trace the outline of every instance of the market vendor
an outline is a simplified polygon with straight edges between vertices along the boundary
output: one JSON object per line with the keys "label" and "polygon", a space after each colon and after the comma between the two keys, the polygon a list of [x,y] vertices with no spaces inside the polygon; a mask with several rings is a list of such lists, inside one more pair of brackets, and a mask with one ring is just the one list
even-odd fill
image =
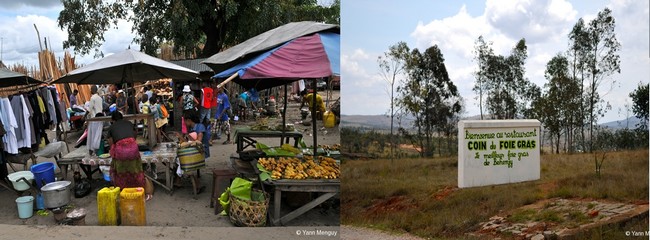
{"label": "market vendor", "polygon": [[126,97],[124,95],[124,91],[120,89],[117,93],[117,94],[116,102],[117,110],[124,114],[126,114],[127,113],[128,105],[126,101]]}
{"label": "market vendor", "polygon": [[[113,122],[108,131],[108,141],[111,147],[110,152],[111,158],[110,177],[116,187],[124,188],[145,187],[145,178],[140,154],[138,149],[138,145],[135,136],[134,126],[130,121],[124,120],[122,114],[118,111],[114,111],[111,116]],[[150,200],[152,195],[147,193],[146,200]]]}
{"label": "market vendor", "polygon": [[199,141],[203,144],[204,151],[204,155],[206,159],[210,157],[209,146],[209,136],[207,127],[202,123],[200,121],[200,116],[198,112],[194,110],[186,111],[184,115],[185,121],[186,126],[189,133],[194,132],[197,134],[197,138],[192,140]]}
{"label": "market vendor", "polygon": [[313,111],[314,107],[312,106],[313,102],[313,98],[314,94],[316,98],[316,102],[315,106],[317,113],[316,112],[317,119],[322,119],[322,115],[325,111],[325,106],[322,97],[317,93],[314,93],[312,89],[311,91],[310,89],[309,93],[304,95],[302,101],[300,108],[302,108],[306,104],[308,105],[310,110]]}

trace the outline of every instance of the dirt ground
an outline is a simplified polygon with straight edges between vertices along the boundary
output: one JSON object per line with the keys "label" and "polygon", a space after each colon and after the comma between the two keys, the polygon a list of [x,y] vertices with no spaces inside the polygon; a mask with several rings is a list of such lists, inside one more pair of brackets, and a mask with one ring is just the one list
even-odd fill
{"label": "dirt ground", "polygon": [[[200,181],[206,187],[206,191],[198,195],[197,199],[193,198],[190,181],[184,180],[184,187],[174,190],[173,194],[168,194],[166,190],[156,185],[153,200],[146,202],[147,226],[172,227],[230,227],[234,226],[226,216],[215,215],[214,208],[210,208],[210,203],[212,184],[212,169],[230,166],[229,156],[236,151],[236,144],[223,145],[224,137],[220,140],[215,140],[214,145],[210,147],[211,157],[206,160],[207,167],[202,169]],[[48,227],[56,225],[53,215],[41,216],[36,214],[28,219],[19,219],[15,200],[18,196],[13,192],[0,187],[0,205],[6,206],[0,209],[0,223],[11,225],[44,225]],[[285,226],[339,226],[340,209],[337,196],[335,200],[331,200],[290,221]],[[100,173],[96,173],[93,177],[93,190],[91,194],[83,198],[72,198],[71,204],[77,207],[82,207],[87,210],[86,225],[94,226],[98,224],[97,213],[97,191],[107,184],[101,177]],[[318,121],[317,143],[330,145],[340,143],[339,128],[322,128],[322,121]],[[299,102],[289,102],[288,107],[287,123],[295,123],[300,121]],[[312,127],[295,124],[296,129],[303,132],[304,141],[309,147],[313,142],[313,134]],[[74,144],[71,143],[79,137],[79,132],[69,134],[67,141],[72,151]],[[275,139],[261,139],[260,142],[273,146],[278,145],[279,141]],[[293,208],[283,203],[282,210],[284,215],[295,208]],[[233,129],[244,124],[250,125],[255,123],[250,121],[246,123],[236,123],[232,125]],[[54,159],[38,158],[37,162],[54,161]],[[273,121],[282,122],[279,118],[270,121],[269,126],[275,126]],[[60,169],[56,169],[57,178],[61,177]],[[101,231],[97,235],[109,234],[109,232]],[[67,179],[72,179],[72,173],[68,172]],[[338,97],[338,90],[333,96]]]}

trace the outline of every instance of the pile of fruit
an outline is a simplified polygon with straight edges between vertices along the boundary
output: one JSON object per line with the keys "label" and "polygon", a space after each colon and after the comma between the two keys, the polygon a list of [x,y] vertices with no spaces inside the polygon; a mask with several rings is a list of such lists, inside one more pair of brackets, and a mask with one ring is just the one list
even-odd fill
{"label": "pile of fruit", "polygon": [[318,158],[318,165],[312,158],[307,158],[304,162],[297,158],[281,158],[277,159],[273,158],[260,158],[258,162],[265,170],[269,171],[272,179],[294,179],[298,180],[303,179],[336,179],[340,177],[340,171],[339,166],[334,159],[322,156]]}
{"label": "pile of fruit", "polygon": [[327,151],[340,151],[340,144],[335,144],[333,145],[319,145],[319,148],[321,148]]}

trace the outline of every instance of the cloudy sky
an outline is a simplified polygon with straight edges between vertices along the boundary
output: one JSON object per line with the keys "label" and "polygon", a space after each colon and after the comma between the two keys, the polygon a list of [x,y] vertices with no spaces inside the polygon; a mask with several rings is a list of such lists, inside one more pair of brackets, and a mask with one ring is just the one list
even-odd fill
{"label": "cloudy sky", "polygon": [[[38,52],[40,49],[37,35],[34,25],[35,23],[41,35],[41,42],[43,45],[43,38],[48,38],[48,46],[51,46],[57,58],[62,58],[64,49],[62,48],[63,41],[67,39],[67,32],[58,27],[57,20],[59,13],[64,7],[59,0],[0,0],[0,38],[2,38],[2,60],[6,65],[10,65],[18,63],[29,67],[38,65]],[[105,34],[105,44],[99,49],[107,55],[127,49],[129,46],[133,49],[139,49],[139,45],[130,43],[134,36],[131,32],[131,24],[125,21],[118,22],[118,29],[112,29]],[[77,56],[75,61],[79,64],[87,64],[97,60],[93,58],[94,52],[91,51],[91,54],[87,56]]]}
{"label": "cloudy sky", "polygon": [[611,92],[608,84],[603,85],[601,94],[613,107],[600,122],[616,120],[625,118],[624,104],[631,103],[628,94],[641,82],[647,83],[650,76],[648,14],[648,1],[618,0],[604,1],[526,0],[450,1],[423,1],[356,0],[352,1],[342,1],[341,13],[342,41],[341,63],[343,80],[342,93],[343,97],[342,113],[365,115],[387,114],[389,107],[388,83],[379,75],[377,59],[392,45],[400,41],[406,42],[411,49],[416,48],[423,50],[435,44],[442,50],[449,75],[459,89],[465,101],[466,109],[465,116],[479,115],[476,97],[473,91],[475,65],[472,52],[475,40],[481,35],[489,42],[493,42],[494,53],[507,55],[518,40],[525,37],[528,48],[528,56],[525,76],[540,87],[546,82],[544,75],[545,65],[556,53],[566,51],[568,43],[568,33],[580,17],[588,21],[593,19],[599,11],[607,7],[611,9],[616,20],[616,33],[621,46],[621,73],[612,76],[617,82]]}

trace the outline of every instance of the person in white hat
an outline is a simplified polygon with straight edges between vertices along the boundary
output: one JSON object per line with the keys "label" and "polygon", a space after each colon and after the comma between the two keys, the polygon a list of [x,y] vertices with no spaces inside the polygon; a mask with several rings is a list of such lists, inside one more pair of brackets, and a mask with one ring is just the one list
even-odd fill
{"label": "person in white hat", "polygon": [[126,114],[128,109],[128,105],[126,101],[126,98],[122,89],[120,89],[117,93],[116,106],[118,111],[123,114]]}
{"label": "person in white hat", "polygon": [[[183,108],[183,116],[189,111],[195,111],[197,110],[196,106],[200,103],[198,101],[193,95],[189,85],[184,85],[183,91],[182,89],[183,94],[180,98],[181,105]],[[182,116],[181,121],[182,121],[181,130],[182,133],[185,134],[187,133],[187,129],[185,125],[185,120]]]}
{"label": "person in white hat", "polygon": [[191,90],[189,85],[185,85],[183,89],[183,94],[181,99],[184,112],[188,110],[197,110],[196,106],[199,104],[198,100],[194,97]]}

